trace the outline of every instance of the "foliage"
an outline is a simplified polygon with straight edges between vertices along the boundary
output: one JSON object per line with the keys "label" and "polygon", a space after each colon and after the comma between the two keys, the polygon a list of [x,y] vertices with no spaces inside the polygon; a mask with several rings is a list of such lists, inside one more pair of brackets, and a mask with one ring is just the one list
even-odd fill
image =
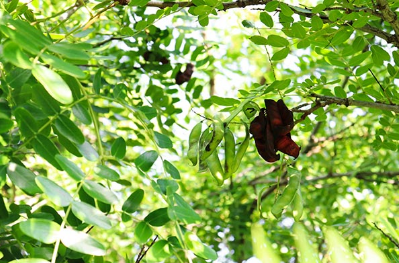
{"label": "foliage", "polygon": [[[302,261],[342,262],[342,251],[351,262],[373,260],[398,262],[398,186],[399,94],[397,87],[399,75],[399,5],[396,1],[378,0],[327,0],[299,5],[271,0],[226,2],[207,0],[187,2],[125,1],[38,1],[0,0],[0,185],[2,189],[0,201],[0,262],[242,262],[254,256],[283,262]],[[249,140],[248,127],[264,106],[264,99],[282,100],[294,113],[295,126],[289,135],[302,148],[297,160],[283,155],[277,163],[267,163],[258,155],[253,139]]]}

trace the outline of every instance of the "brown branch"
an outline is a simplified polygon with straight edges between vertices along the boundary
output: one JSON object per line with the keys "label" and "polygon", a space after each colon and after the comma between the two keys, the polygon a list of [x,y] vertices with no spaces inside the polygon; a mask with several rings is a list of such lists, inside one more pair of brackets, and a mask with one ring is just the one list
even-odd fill
{"label": "brown branch", "polygon": [[149,248],[145,249],[146,247],[144,244],[140,251],[136,260],[135,263],[137,263],[141,262],[141,261],[149,250],[153,245],[157,239],[158,237],[158,235],[156,235],[154,239],[153,239],[151,243],[148,247]]}
{"label": "brown branch", "polygon": [[344,98],[346,99],[341,98],[319,95],[313,93],[309,95],[316,98],[320,101],[325,103],[324,105],[336,104],[340,105],[351,106],[356,106],[360,107],[373,108],[382,110],[391,111],[398,113],[399,113],[399,105],[393,105],[377,102],[370,102],[354,100],[350,98]]}
{"label": "brown branch", "polygon": [[396,13],[391,10],[387,1],[385,0],[376,0],[377,3],[376,6],[378,8],[382,15],[384,21],[388,22],[392,27],[395,33],[396,39],[396,41],[399,41],[399,21],[398,21]]}
{"label": "brown branch", "polygon": [[399,248],[399,246],[398,242],[395,241],[390,235],[386,234],[383,230],[379,228],[375,222],[373,222],[374,225],[376,229],[377,229],[386,237],[398,248]]}

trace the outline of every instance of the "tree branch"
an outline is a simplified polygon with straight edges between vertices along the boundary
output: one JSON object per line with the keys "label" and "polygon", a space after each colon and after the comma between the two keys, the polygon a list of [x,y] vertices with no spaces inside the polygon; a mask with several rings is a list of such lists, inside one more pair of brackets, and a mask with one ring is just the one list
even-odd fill
{"label": "tree branch", "polygon": [[399,21],[398,21],[396,13],[391,10],[386,0],[377,0],[377,7],[380,11],[382,15],[384,21],[388,22],[392,27],[395,32],[396,41],[399,41]]}
{"label": "tree branch", "polygon": [[302,104],[301,103],[300,107],[296,107],[291,109],[293,112],[304,113],[299,119],[295,121],[295,125],[296,124],[302,121],[309,115],[318,109],[327,105],[334,104],[341,105],[345,105],[346,107],[353,106],[372,108],[394,112],[399,113],[399,105],[393,104],[388,104],[377,102],[372,102],[360,101],[349,98],[342,98],[327,96],[319,95],[311,92],[310,97],[313,97],[317,99],[315,103],[311,108],[304,110],[300,109],[306,105]]}
{"label": "tree branch", "polygon": [[320,101],[324,102],[326,104],[324,105],[335,104],[349,106],[354,106],[372,108],[389,111],[393,111],[394,112],[399,113],[399,105],[393,105],[377,102],[370,102],[354,100],[350,98],[340,98],[328,96],[324,96],[313,93],[309,95],[316,98]]}
{"label": "tree branch", "polygon": [[395,241],[390,235],[386,234],[383,230],[379,228],[375,222],[373,222],[374,225],[376,229],[377,229],[386,237],[398,248],[399,248],[399,246],[398,242]]}
{"label": "tree branch", "polygon": [[[396,33],[397,34],[391,34],[380,29],[369,25],[366,25],[356,29],[364,32],[372,34],[399,48],[399,23],[396,18],[396,15],[389,7],[386,0],[377,0],[382,3],[380,9],[381,13],[375,11],[366,7],[358,7],[352,10],[345,8],[338,7],[326,8],[325,11],[334,10],[341,10],[352,13],[359,12],[365,12],[382,19],[390,23]],[[223,11],[234,8],[243,8],[249,6],[260,5],[264,5],[273,0],[236,0],[238,1],[222,3],[223,7]],[[312,13],[312,9],[299,7],[288,5],[292,10],[296,14],[310,18],[314,16],[318,16],[324,21],[322,22],[330,24],[334,22],[329,20],[328,16],[315,13]],[[177,2],[175,1],[171,2],[149,1],[146,6],[151,7],[163,8],[170,7],[177,5],[182,8],[194,6],[193,2]],[[351,25],[353,21],[347,21],[347,24]],[[277,10],[275,11],[279,12],[282,10]]]}

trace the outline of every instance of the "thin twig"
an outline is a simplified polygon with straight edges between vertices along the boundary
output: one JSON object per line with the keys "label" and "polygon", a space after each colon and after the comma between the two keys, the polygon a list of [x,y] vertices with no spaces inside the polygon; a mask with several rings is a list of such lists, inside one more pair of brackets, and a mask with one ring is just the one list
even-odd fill
{"label": "thin twig", "polygon": [[146,246],[144,244],[140,251],[135,263],[137,263],[141,262],[141,261],[144,257],[148,251],[153,245],[157,239],[158,237],[158,236],[157,234],[151,243],[148,247],[149,248],[145,249]]}
{"label": "thin twig", "polygon": [[398,248],[399,248],[399,244],[389,235],[384,232],[383,230],[379,228],[375,222],[373,222],[374,225],[376,229],[377,229],[386,237]]}

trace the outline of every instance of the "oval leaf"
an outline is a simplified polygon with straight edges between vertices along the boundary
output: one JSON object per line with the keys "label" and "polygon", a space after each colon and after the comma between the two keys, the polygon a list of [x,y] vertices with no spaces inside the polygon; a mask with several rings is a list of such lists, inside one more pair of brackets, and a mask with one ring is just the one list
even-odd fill
{"label": "oval leaf", "polygon": [[62,170],[62,168],[56,160],[55,157],[59,153],[58,149],[55,145],[50,139],[45,136],[41,134],[37,134],[35,139],[33,141],[32,145],[36,152],[42,157],[59,170]]}
{"label": "oval leaf", "polygon": [[93,238],[87,234],[83,232],[74,230],[69,228],[61,230],[61,242],[68,248],[74,251],[90,255],[99,256],[104,256],[106,253],[105,247],[98,241]]}
{"label": "oval leaf", "polygon": [[170,221],[170,219],[168,215],[167,208],[161,208],[153,211],[144,218],[144,221],[153,226],[157,226],[157,227],[165,225],[166,223]]}
{"label": "oval leaf", "polygon": [[85,176],[85,175],[81,169],[73,162],[69,160],[65,157],[60,155],[56,155],[55,158],[60,165],[67,174],[72,178],[77,181],[78,181],[82,180]]}
{"label": "oval leaf", "polygon": [[134,234],[138,242],[139,243],[143,244],[144,243],[150,238],[153,233],[152,229],[151,228],[146,222],[142,221],[137,225],[135,229]]}
{"label": "oval leaf", "polygon": [[144,196],[144,192],[142,189],[138,189],[130,195],[124,203],[122,207],[122,210],[128,213],[134,213],[137,209],[142,201]]}
{"label": "oval leaf", "polygon": [[99,176],[106,179],[113,181],[116,181],[120,179],[120,176],[117,171],[114,170],[104,165],[98,165],[95,169],[95,173]]}
{"label": "oval leaf", "polygon": [[161,148],[172,148],[173,144],[170,138],[167,136],[158,132],[154,131],[154,138],[157,145]]}
{"label": "oval leaf", "polygon": [[145,172],[149,170],[154,163],[158,157],[158,153],[156,151],[153,150],[145,152],[137,158],[136,158],[134,162],[137,167]]}
{"label": "oval leaf", "polygon": [[94,207],[86,203],[81,202],[73,201],[72,206],[72,211],[74,215],[82,221],[91,225],[93,225],[106,229],[110,229],[112,225],[110,221],[107,216],[104,215],[104,214]]}
{"label": "oval leaf", "polygon": [[211,248],[202,243],[200,239],[194,234],[187,231],[184,236],[184,240],[187,246],[193,253],[202,258],[207,259],[216,260],[218,256],[216,252]]}
{"label": "oval leaf", "polygon": [[53,203],[59,206],[64,207],[68,206],[72,201],[73,200],[70,194],[65,190],[54,182],[47,178],[41,176],[37,176],[39,177],[36,177],[36,183],[49,198]]}
{"label": "oval leaf", "polygon": [[26,235],[46,244],[50,244],[56,242],[58,235],[60,231],[60,226],[56,223],[52,221],[44,219],[37,218],[33,218],[27,220],[20,223],[19,226],[22,232]]}
{"label": "oval leaf", "polygon": [[99,155],[96,150],[95,150],[91,144],[86,141],[82,144],[80,144],[76,145],[80,153],[88,160],[93,162],[98,160],[99,156]]}
{"label": "oval leaf", "polygon": [[55,125],[58,131],[68,139],[73,142],[77,144],[83,144],[85,141],[84,135],[74,122],[64,115],[60,114],[62,115],[59,115],[55,122]]}
{"label": "oval leaf", "polygon": [[96,199],[97,199],[102,202],[107,204],[111,204],[117,201],[117,198],[113,192],[107,188],[95,182],[87,180],[85,180],[83,186],[84,189],[87,194]]}
{"label": "oval leaf", "polygon": [[111,154],[115,157],[119,159],[125,158],[124,157],[126,153],[126,141],[121,137],[120,137],[116,139],[112,145],[111,150]]}
{"label": "oval leaf", "polygon": [[36,176],[34,173],[24,167],[12,162],[10,162],[7,168],[7,173],[12,182],[17,186],[27,193],[31,195],[37,194],[38,193],[42,193],[41,189],[38,187],[35,180]]}
{"label": "oval leaf", "polygon": [[69,104],[73,102],[72,93],[69,87],[61,77],[57,73],[52,70],[41,65],[34,65],[32,69],[32,73],[36,79],[40,82],[51,96],[55,99],[61,103],[65,104]]}
{"label": "oval leaf", "polygon": [[178,170],[173,164],[166,160],[163,161],[165,171],[170,174],[172,178],[177,179],[181,179],[180,174]]}

